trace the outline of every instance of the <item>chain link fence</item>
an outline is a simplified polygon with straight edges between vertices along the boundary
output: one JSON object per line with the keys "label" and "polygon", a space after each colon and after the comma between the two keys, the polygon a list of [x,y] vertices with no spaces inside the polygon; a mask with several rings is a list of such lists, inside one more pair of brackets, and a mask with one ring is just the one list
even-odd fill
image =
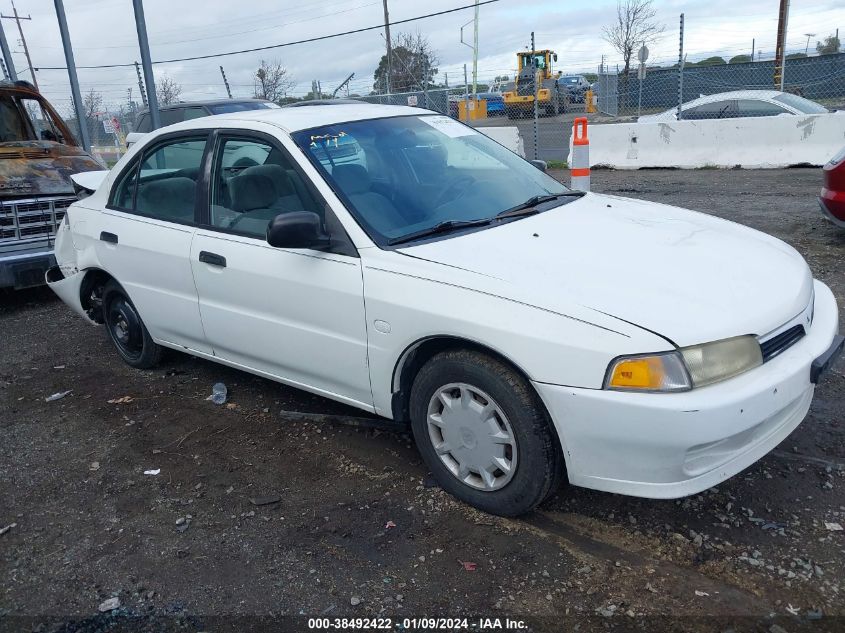
{"label": "chain link fence", "polygon": [[[762,95],[758,91],[780,91],[774,82],[775,60],[728,62],[713,58],[703,62],[661,67],[648,67],[642,75],[635,66],[627,74],[621,69],[598,66],[596,74],[574,75],[583,79],[575,89],[566,89],[565,102],[555,114],[552,99],[541,97],[535,132],[533,103],[509,105],[501,92],[483,92],[469,109],[471,114],[467,124],[477,127],[517,126],[522,137],[527,157],[551,161],[554,167],[568,161],[568,145],[573,119],[582,115],[597,123],[631,122],[642,116],[677,110],[678,103],[686,104],[700,97],[747,90],[744,94],[726,96],[718,107],[713,106],[700,111],[682,108],[682,118],[729,118],[741,116],[769,116],[792,111],[772,104],[762,104],[754,98]],[[845,109],[845,53],[791,58],[785,61],[783,91],[809,100],[828,109]],[[422,107],[457,118],[464,118],[461,103],[474,100],[465,86],[447,89],[441,88],[402,93],[364,96],[361,100],[373,103]],[[679,95],[679,80],[683,72],[683,94]]]}
{"label": "chain link fence", "polygon": [[[585,116],[593,123],[631,122],[639,117],[677,110],[679,102],[686,104],[700,97],[738,91],[750,91],[745,95],[726,96],[721,105],[702,112],[682,108],[682,118],[721,118],[774,115],[784,111],[771,106],[752,108],[750,103],[756,95],[752,91],[772,91],[780,89],[775,84],[775,62],[770,59],[755,61],[731,59],[732,64],[720,58],[710,58],[702,62],[656,66],[648,66],[643,73],[633,66],[627,74],[621,68],[596,65],[596,72],[562,76],[561,95],[541,95],[536,121],[533,105],[533,88],[501,83],[473,98],[470,86],[438,87],[394,94],[372,94],[355,98],[371,103],[421,107],[456,118],[461,118],[474,127],[516,126],[520,131],[527,159],[540,158],[560,167],[568,161],[569,139],[574,117]],[[792,56],[785,61],[783,90],[829,109],[845,109],[845,52],[825,55]],[[125,111],[118,113],[99,113],[86,120],[94,151],[107,165],[112,165],[125,151],[125,135],[133,131],[134,113]],[[78,139],[79,125],[73,115],[65,120]],[[509,91],[528,101],[515,104],[503,94]],[[683,76],[683,94],[679,95],[681,72]],[[112,120],[119,122],[116,130]]]}
{"label": "chain link fence", "polygon": [[[126,152],[125,136],[134,130],[135,118],[134,113],[121,112],[117,113],[102,112],[93,115],[84,121],[92,147],[92,153],[105,164],[110,167]],[[65,121],[78,143],[81,143],[81,138],[79,120],[75,117],[66,118]]]}

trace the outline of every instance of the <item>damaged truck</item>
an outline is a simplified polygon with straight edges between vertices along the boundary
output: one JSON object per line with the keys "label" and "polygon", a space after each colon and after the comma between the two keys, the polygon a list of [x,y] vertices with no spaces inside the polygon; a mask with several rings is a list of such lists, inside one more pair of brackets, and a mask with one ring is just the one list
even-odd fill
{"label": "damaged truck", "polygon": [[43,284],[45,271],[56,262],[53,255],[54,236],[68,206],[76,200],[70,174],[103,170],[103,166],[80,147],[66,124],[54,109],[32,84],[24,81],[1,81],[0,86],[0,290],[8,288],[19,289]]}

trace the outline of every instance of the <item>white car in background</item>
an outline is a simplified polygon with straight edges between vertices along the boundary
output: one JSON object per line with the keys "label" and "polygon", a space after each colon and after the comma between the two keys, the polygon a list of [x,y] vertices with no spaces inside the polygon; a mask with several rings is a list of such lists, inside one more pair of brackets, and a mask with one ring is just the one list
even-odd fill
{"label": "white car in background", "polygon": [[[93,193],[70,207],[55,242],[58,265],[47,273],[48,284],[74,311],[105,328],[120,356],[133,368],[153,367],[166,347],[186,352],[331,398],[410,426],[425,462],[444,489],[482,510],[507,516],[527,512],[555,492],[560,482],[642,497],[671,498],[697,493],[732,476],[762,457],[797,427],[809,409],[817,379],[842,350],[836,299],[793,248],[763,233],[710,216],[650,202],[572,191],[477,131],[449,118],[416,108],[364,105],[243,112],[189,121],[147,134],[122,158]],[[247,166],[244,155],[263,160]]]}
{"label": "white car in background", "polygon": [[[689,120],[792,115],[825,114],[831,112],[827,108],[811,100],[789,93],[772,90],[742,90],[703,96],[682,105],[682,119]],[[639,116],[638,122],[660,122],[677,120],[677,108],[673,108],[659,114]]]}

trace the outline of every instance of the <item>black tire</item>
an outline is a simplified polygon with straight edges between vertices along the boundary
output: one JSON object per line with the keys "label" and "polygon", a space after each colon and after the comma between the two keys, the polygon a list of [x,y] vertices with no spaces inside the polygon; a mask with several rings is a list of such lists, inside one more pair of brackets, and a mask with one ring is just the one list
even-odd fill
{"label": "black tire", "polygon": [[153,341],[137,310],[122,287],[115,280],[109,280],[103,290],[103,314],[106,328],[114,346],[120,356],[126,363],[134,368],[141,369],[152,368],[160,362],[164,349]]}
{"label": "black tire", "polygon": [[[564,459],[549,416],[534,389],[520,374],[504,363],[480,352],[467,350],[451,350],[436,355],[421,368],[413,383],[410,400],[410,412],[414,437],[423,459],[442,488],[459,499],[485,512],[503,516],[518,516],[532,510],[557,491],[565,474]],[[501,409],[509,422],[515,438],[518,459],[511,479],[499,489],[485,491],[477,489],[462,481],[446,466],[437,453],[429,433],[428,420],[429,402],[443,387],[455,383],[465,383],[481,390],[490,396]]]}

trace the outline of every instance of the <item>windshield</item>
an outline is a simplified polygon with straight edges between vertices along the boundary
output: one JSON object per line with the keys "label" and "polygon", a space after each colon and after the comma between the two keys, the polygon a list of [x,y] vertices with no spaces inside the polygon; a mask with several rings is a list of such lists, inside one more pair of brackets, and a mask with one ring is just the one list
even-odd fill
{"label": "windshield", "polygon": [[60,131],[50,115],[39,100],[33,97],[2,95],[0,99],[0,142],[12,142],[42,140],[64,142]]}
{"label": "windshield", "polygon": [[278,104],[270,102],[256,102],[235,102],[211,105],[209,108],[213,114],[221,114],[237,112],[271,108],[279,108]]}
{"label": "windshield", "polygon": [[806,114],[819,114],[828,112],[827,108],[817,103],[802,97],[788,93],[782,93],[772,98],[774,100],[783,103]]}
{"label": "windshield", "polygon": [[359,223],[375,242],[382,246],[442,224],[492,219],[501,213],[537,196],[565,193],[568,189],[546,174],[484,135],[446,116],[427,115],[385,118],[338,124],[298,132],[293,135],[295,141],[318,167]]}
{"label": "windshield", "polygon": [[566,83],[577,84],[579,81],[579,77],[575,76],[566,76],[568,77],[564,77],[559,81]]}

